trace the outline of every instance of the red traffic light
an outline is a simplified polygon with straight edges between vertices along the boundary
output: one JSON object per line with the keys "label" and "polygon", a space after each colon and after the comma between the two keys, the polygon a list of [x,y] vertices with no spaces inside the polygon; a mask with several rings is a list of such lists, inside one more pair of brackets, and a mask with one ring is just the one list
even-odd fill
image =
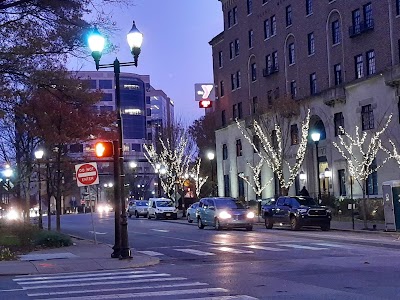
{"label": "red traffic light", "polygon": [[199,102],[199,108],[208,108],[212,107],[212,101],[208,100],[202,100],[200,101]]}
{"label": "red traffic light", "polygon": [[97,157],[112,157],[114,153],[113,148],[113,143],[108,141],[106,142],[97,142],[95,145],[95,153]]}

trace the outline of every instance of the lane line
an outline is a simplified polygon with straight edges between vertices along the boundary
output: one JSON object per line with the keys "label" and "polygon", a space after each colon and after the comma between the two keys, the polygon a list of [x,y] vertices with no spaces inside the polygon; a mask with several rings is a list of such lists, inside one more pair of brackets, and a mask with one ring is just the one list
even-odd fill
{"label": "lane line", "polygon": [[208,252],[192,249],[175,249],[173,250],[178,251],[191,254],[201,256],[212,256],[216,254],[209,252]]}
{"label": "lane line", "polygon": [[287,247],[296,249],[313,250],[327,250],[328,248],[315,247],[309,246],[300,245],[290,244],[278,244],[278,246]]}
{"label": "lane line", "polygon": [[136,252],[151,256],[160,256],[165,255],[159,252],[153,251],[149,251],[149,250],[147,251],[138,251]]}
{"label": "lane line", "polygon": [[287,249],[277,248],[270,247],[258,245],[248,245],[250,246],[245,246],[252,249],[262,250],[271,251],[277,251],[275,252],[283,251],[287,251]]}
{"label": "lane line", "polygon": [[233,248],[229,247],[218,247],[216,248],[210,248],[213,249],[225,252],[227,252],[235,254],[247,254],[254,253],[253,251],[243,250]]}

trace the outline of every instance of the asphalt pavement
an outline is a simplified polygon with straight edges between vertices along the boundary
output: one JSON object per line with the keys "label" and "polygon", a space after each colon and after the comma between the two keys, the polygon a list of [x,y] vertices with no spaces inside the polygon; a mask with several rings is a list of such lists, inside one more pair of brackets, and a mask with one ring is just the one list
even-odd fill
{"label": "asphalt pavement", "polygon": [[[158,264],[160,259],[140,253],[132,249],[132,258],[122,260],[115,258],[111,258],[112,249],[110,245],[99,243],[95,244],[93,241],[81,239],[73,237],[74,246],[36,251],[20,256],[18,260],[12,261],[0,261],[0,276],[9,275],[49,274],[56,273],[80,272],[102,270],[108,270],[143,267]],[[358,220],[354,224],[354,231],[352,222],[345,221],[332,221],[331,226],[331,230],[337,230],[364,233],[369,232],[375,234],[398,234],[393,232],[385,232],[385,224],[379,223],[369,222],[368,229],[364,229],[364,223]],[[169,220],[166,222],[176,222],[195,226],[195,224],[190,224],[183,218],[176,220]],[[261,219],[257,226],[262,226]]]}

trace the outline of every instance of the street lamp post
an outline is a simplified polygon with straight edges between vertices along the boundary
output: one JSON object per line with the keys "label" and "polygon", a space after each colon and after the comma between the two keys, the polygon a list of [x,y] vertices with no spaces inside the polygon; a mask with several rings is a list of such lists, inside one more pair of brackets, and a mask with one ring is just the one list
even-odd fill
{"label": "street lamp post", "polygon": [[316,132],[311,133],[311,137],[315,144],[316,148],[316,176],[318,183],[318,203],[320,202],[321,198],[321,191],[319,173],[319,161],[318,146],[320,138],[320,133]]}
{"label": "street lamp post", "polygon": [[39,217],[38,226],[39,224],[39,229],[43,229],[43,221],[42,208],[41,189],[41,159],[43,158],[44,152],[43,150],[38,150],[34,153],[36,160],[37,158],[38,166],[38,201]]}
{"label": "street lamp post", "polygon": [[10,188],[11,190],[10,178],[13,174],[13,170],[12,170],[10,165],[8,164],[7,164],[4,171],[3,170],[3,175],[4,175],[6,179],[7,195],[7,201],[6,201],[9,205],[10,201]]}
{"label": "street lamp post", "polygon": [[214,152],[210,151],[207,154],[208,159],[210,160],[211,166],[211,174],[212,190],[212,196],[215,196],[215,192],[214,185],[215,187],[214,180],[214,165],[213,161],[215,157],[215,156]]}
{"label": "street lamp post", "polygon": [[124,171],[123,166],[124,162],[123,151],[123,138],[122,129],[121,108],[120,75],[120,66],[137,66],[138,61],[138,57],[141,51],[141,45],[143,40],[143,36],[136,27],[134,20],[130,31],[127,35],[127,40],[132,54],[134,58],[133,62],[120,63],[118,59],[115,59],[113,64],[100,65],[100,60],[105,43],[105,39],[96,28],[94,30],[88,41],[96,66],[96,71],[100,68],[108,68],[113,67],[115,78],[116,110],[117,116],[118,144],[117,142],[118,149],[117,153],[114,153],[114,163],[117,167],[113,169],[117,171],[118,179],[115,183],[115,203],[120,202],[116,206],[116,210],[119,205],[120,218],[120,238],[116,231],[114,250],[112,257],[118,257],[121,259],[131,258],[131,252],[129,247],[126,210],[126,205],[124,197]]}

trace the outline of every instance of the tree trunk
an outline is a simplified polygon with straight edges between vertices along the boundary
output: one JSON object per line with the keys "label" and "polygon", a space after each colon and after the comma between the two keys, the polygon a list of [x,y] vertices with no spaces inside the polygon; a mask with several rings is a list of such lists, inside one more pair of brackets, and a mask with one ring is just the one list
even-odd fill
{"label": "tree trunk", "polygon": [[283,196],[288,196],[289,189],[284,187],[280,187],[280,195]]}
{"label": "tree trunk", "polygon": [[366,196],[367,186],[367,182],[368,181],[364,180],[363,185],[363,213],[364,229],[368,229],[367,216],[367,200],[365,196]]}

